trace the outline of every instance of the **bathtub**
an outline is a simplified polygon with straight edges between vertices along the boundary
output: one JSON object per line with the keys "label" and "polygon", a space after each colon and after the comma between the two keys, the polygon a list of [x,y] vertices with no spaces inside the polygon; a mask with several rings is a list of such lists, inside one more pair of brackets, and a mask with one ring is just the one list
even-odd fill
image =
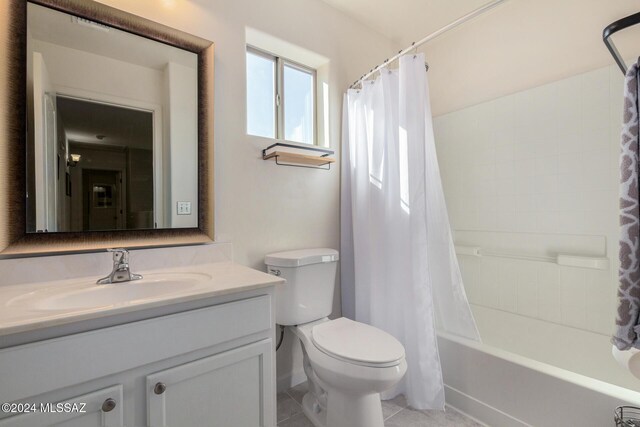
{"label": "bathtub", "polygon": [[614,426],[613,415],[615,407],[624,404],[640,406],[640,382],[613,361],[609,338],[603,335],[484,307],[471,305],[483,342],[477,343],[442,332],[438,333],[438,343],[448,404],[490,426],[497,427],[533,426],[540,427],[576,426],[585,427]]}

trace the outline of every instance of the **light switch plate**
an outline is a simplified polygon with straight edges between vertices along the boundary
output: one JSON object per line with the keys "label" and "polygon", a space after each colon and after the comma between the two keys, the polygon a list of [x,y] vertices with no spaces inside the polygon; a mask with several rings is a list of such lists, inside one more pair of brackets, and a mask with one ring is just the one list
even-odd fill
{"label": "light switch plate", "polygon": [[185,201],[178,201],[177,204],[177,214],[180,215],[191,215],[191,202]]}

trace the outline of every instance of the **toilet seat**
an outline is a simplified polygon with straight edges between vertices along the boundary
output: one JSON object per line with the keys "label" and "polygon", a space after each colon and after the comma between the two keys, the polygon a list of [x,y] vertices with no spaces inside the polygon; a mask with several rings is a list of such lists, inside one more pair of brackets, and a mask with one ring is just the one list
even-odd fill
{"label": "toilet seat", "polygon": [[400,342],[388,333],[371,326],[345,318],[334,319],[313,326],[311,333],[311,340],[316,348],[326,354],[336,359],[349,363],[363,366],[383,368],[395,366],[401,363],[405,356],[404,348]]}

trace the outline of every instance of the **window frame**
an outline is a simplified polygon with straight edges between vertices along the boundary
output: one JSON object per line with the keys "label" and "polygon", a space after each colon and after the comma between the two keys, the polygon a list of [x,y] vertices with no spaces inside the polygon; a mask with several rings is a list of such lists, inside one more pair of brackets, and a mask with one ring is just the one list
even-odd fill
{"label": "window frame", "polygon": [[[277,57],[265,51],[247,45],[247,48],[245,54],[245,78],[247,78],[248,66],[246,56],[247,52],[267,59],[274,62],[274,97],[273,101],[274,111],[274,138],[278,139],[278,126],[279,116],[277,101],[279,89],[278,86],[278,66]],[[257,136],[262,136],[248,133],[248,108],[246,108],[245,114],[246,116],[245,131],[248,135]],[[246,103],[248,100],[248,92],[244,99]],[[246,91],[248,87],[248,82],[245,86]]]}
{"label": "window frame", "polygon": [[[275,81],[274,84],[275,92],[273,101],[275,110],[275,137],[272,139],[299,144],[318,146],[317,91],[317,70],[313,68],[292,60],[275,54],[251,45],[246,45],[245,56],[249,53],[269,59],[275,63],[274,76]],[[285,90],[284,79],[284,67],[286,66],[311,75],[313,88],[312,95],[312,142],[307,142],[293,141],[285,139],[285,115],[284,94]],[[253,135],[248,133],[248,114],[245,129],[248,135]]]}

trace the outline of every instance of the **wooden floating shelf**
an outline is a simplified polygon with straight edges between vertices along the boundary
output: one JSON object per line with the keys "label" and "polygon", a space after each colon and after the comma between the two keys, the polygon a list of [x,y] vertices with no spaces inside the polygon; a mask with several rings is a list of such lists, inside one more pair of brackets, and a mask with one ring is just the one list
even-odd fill
{"label": "wooden floating shelf", "polygon": [[335,158],[310,155],[279,151],[275,151],[263,156],[263,160],[267,160],[273,158],[278,162],[294,163],[295,164],[318,167],[328,165],[335,162]]}
{"label": "wooden floating shelf", "polygon": [[[277,165],[329,170],[336,159],[330,156],[334,155],[335,151],[331,149],[308,144],[298,144],[287,142],[277,142],[262,150],[262,156],[263,160],[274,159]],[[279,151],[279,147],[286,147],[286,150],[292,149],[297,151]]]}

